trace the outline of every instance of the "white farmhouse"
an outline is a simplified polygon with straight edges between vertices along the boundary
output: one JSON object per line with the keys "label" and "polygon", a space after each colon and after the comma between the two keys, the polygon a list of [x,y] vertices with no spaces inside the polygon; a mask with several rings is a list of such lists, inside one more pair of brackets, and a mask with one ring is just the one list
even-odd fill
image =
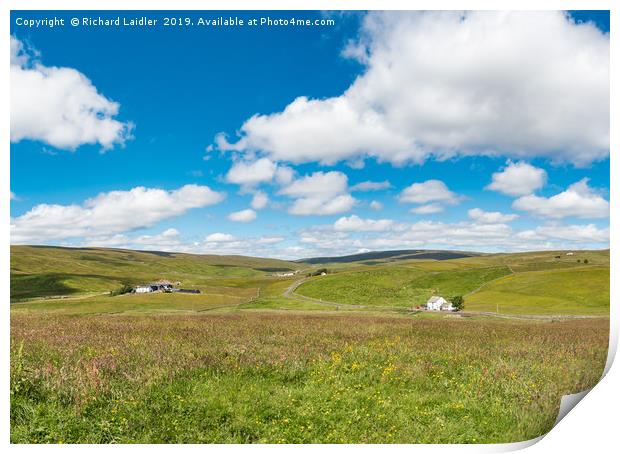
{"label": "white farmhouse", "polygon": [[442,296],[433,296],[429,298],[426,304],[426,309],[434,311],[453,311],[454,309],[451,302],[446,301]]}
{"label": "white farmhouse", "polygon": [[153,291],[152,287],[149,285],[142,285],[134,288],[135,293],[149,293]]}

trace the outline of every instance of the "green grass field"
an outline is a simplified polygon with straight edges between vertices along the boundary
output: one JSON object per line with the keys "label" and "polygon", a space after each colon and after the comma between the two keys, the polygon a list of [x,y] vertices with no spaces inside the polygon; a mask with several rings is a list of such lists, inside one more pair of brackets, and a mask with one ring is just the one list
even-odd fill
{"label": "green grass field", "polygon": [[[22,443],[482,443],[519,441],[542,435],[552,427],[562,395],[594,387],[602,372],[607,352],[609,323],[609,251],[580,251],[571,257],[557,252],[479,255],[448,260],[392,259],[310,264],[244,257],[199,256],[100,249],[78,249],[14,246],[11,251],[11,442]],[[421,304],[432,294],[465,296],[466,311],[524,315],[598,315],[593,319],[506,319],[477,315],[459,318],[437,313],[411,313],[410,307]],[[201,289],[201,294],[172,293],[108,295],[121,285],[149,282],[161,278],[182,282],[182,287]],[[294,279],[273,277],[280,270],[301,270]],[[329,275],[306,278],[307,273],[328,266]],[[293,292],[301,279],[308,279]]]}
{"label": "green grass field", "polygon": [[553,426],[561,395],[587,389],[597,382],[603,370],[607,351],[608,319],[569,321],[558,323],[360,315],[292,314],[282,312],[179,316],[72,316],[13,314],[11,322],[11,440],[15,443],[344,443],[472,443],[513,442],[543,435]]}

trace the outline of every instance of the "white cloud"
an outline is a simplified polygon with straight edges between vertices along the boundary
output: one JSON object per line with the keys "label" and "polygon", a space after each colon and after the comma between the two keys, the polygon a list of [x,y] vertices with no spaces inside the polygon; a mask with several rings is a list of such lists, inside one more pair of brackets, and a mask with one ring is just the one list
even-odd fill
{"label": "white cloud", "polygon": [[159,234],[151,235],[130,236],[123,234],[117,234],[107,237],[89,237],[80,244],[84,246],[109,247],[146,250],[157,250],[161,249],[170,250],[182,250],[185,246],[179,239],[180,232],[172,227]]}
{"label": "white cloud", "polygon": [[289,214],[300,215],[329,215],[341,213],[348,211],[355,205],[356,201],[348,192],[348,178],[344,173],[335,171],[329,172],[316,172],[293,181],[287,186],[280,190],[279,194],[288,196],[295,199],[289,210]]}
{"label": "white cloud", "polygon": [[253,195],[253,197],[251,203],[251,207],[256,210],[258,210],[262,209],[266,207],[269,201],[269,198],[267,194],[261,191],[256,191]]}
{"label": "white cloud", "polygon": [[[408,148],[409,143],[406,137],[400,137],[388,130],[378,114],[370,110],[361,113],[346,97],[331,98],[324,100],[310,100],[303,96],[294,100],[283,112],[270,115],[255,115],[244,123],[241,129],[245,135],[235,145],[227,142],[218,144],[220,149],[241,151],[250,150],[260,150],[266,152],[273,159],[297,163],[319,161],[325,164],[333,164],[339,161],[353,158],[359,155],[372,154],[372,150],[389,150],[390,154],[397,156],[400,150]],[[402,163],[408,158],[406,154],[401,158]]]}
{"label": "white cloud", "polygon": [[11,36],[11,63],[10,67],[11,87],[10,112],[11,142],[18,142],[24,139],[39,140],[60,149],[74,150],[82,144],[100,144],[103,149],[108,149],[117,144],[123,145],[131,136],[132,124],[121,122],[115,119],[119,111],[119,104],[104,97],[86,76],[72,68],[44,66],[30,56],[20,41]]}
{"label": "white cloud", "polygon": [[173,228],[170,228],[166,230],[160,235],[165,238],[175,237],[179,235],[179,231],[177,229]]}
{"label": "white cloud", "polygon": [[289,214],[300,215],[332,215],[350,211],[357,201],[353,197],[348,194],[342,194],[330,199],[316,198],[310,197],[297,199],[289,209]]}
{"label": "white cloud", "polygon": [[531,195],[524,196],[514,201],[512,206],[516,209],[528,212],[536,216],[559,219],[564,217],[591,218],[605,218],[609,216],[609,202],[599,195],[593,189],[588,186],[588,179],[584,178],[568,187],[569,188],[565,191],[548,198]]}
{"label": "white cloud", "polygon": [[206,237],[205,238],[205,242],[216,242],[214,243],[227,242],[234,241],[235,239],[233,235],[219,232],[218,232],[210,234]]}
{"label": "white cloud", "polygon": [[556,239],[579,243],[581,242],[592,243],[605,243],[609,241],[609,228],[599,228],[593,224],[581,225],[566,225],[550,224],[537,227],[535,229],[519,232],[518,237],[529,240],[538,239]]}
{"label": "white cloud", "polygon": [[381,182],[367,181],[362,182],[355,185],[351,187],[351,191],[373,191],[390,188],[391,186],[390,182],[386,180]]}
{"label": "white cloud", "polygon": [[255,161],[238,161],[233,165],[226,176],[228,182],[246,186],[252,186],[259,183],[272,181],[276,172],[277,165],[269,159],[265,158],[262,158]]}
{"label": "white cloud", "polygon": [[284,186],[289,184],[293,181],[295,173],[293,169],[289,167],[285,166],[279,165],[276,171],[275,176],[275,181],[279,184]]}
{"label": "white cloud", "polygon": [[19,199],[15,193],[11,191],[10,192],[10,199],[11,201],[15,201],[19,200]]}
{"label": "white cloud", "polygon": [[279,236],[264,236],[257,239],[256,242],[259,244],[269,245],[278,243],[282,242],[286,238]]}
{"label": "white cloud", "polygon": [[333,226],[336,231],[365,232],[372,232],[385,231],[391,229],[394,225],[394,220],[382,219],[377,220],[369,219],[363,219],[355,215],[347,217],[341,217],[335,222]]}
{"label": "white cloud", "polygon": [[458,222],[450,223],[425,220],[407,224],[395,224],[383,231],[357,230],[336,230],[335,225],[314,227],[300,232],[299,242],[307,247],[315,255],[333,255],[354,253],[361,248],[373,250],[417,248],[424,249],[443,249],[497,252],[575,248],[596,248],[609,247],[609,229],[596,227],[595,225],[566,225],[560,224],[546,225],[523,231],[515,230],[505,223]]}
{"label": "white cloud", "polygon": [[421,183],[414,183],[403,190],[399,196],[400,202],[423,204],[431,202],[435,202],[451,204],[457,204],[462,198],[450,190],[441,180],[428,180]]}
{"label": "white cloud", "polygon": [[427,204],[423,205],[410,209],[410,213],[421,215],[434,214],[438,213],[443,212],[444,208],[441,204],[436,203]]}
{"label": "white cloud", "polygon": [[281,194],[293,197],[328,197],[347,191],[348,178],[346,174],[336,171],[330,172],[316,172],[310,175],[305,176],[294,181],[289,185],[280,191]]}
{"label": "white cloud", "polygon": [[289,254],[275,245],[283,241],[285,237],[275,236],[249,237],[239,238],[227,233],[218,232],[208,235],[201,241],[192,242],[184,240],[176,229],[171,228],[159,234],[141,235],[137,236],[122,234],[117,234],[110,236],[89,237],[74,246],[86,246],[109,247],[142,250],[155,250],[201,254],[231,254],[258,257],[271,257],[294,258]]}
{"label": "white cloud", "polygon": [[253,116],[242,125],[239,141],[231,144],[219,135],[217,142],[220,148],[241,151],[261,151],[273,159],[298,163],[316,161],[328,164],[371,156],[397,164],[423,161],[432,155],[442,159],[459,155],[483,154],[518,158],[545,157],[555,161],[583,165],[609,156],[609,37],[590,23],[575,24],[564,12],[543,11],[527,12],[372,12],[366,15],[358,41],[351,44],[344,54],[358,59],[367,68],[342,95],[325,99],[296,98],[280,113]]}
{"label": "white cloud", "polygon": [[383,209],[383,204],[380,202],[376,200],[374,200],[370,202],[370,208],[376,211],[381,211],[379,210]]}
{"label": "white cloud", "polygon": [[520,162],[514,163],[509,161],[506,167],[499,172],[493,173],[492,178],[492,182],[485,188],[513,196],[522,196],[531,194],[545,185],[547,178],[547,174],[544,169],[535,167],[525,162]]}
{"label": "white cloud", "polygon": [[245,209],[240,211],[234,212],[229,214],[228,219],[232,221],[239,222],[250,222],[256,219],[257,214],[254,210],[250,209]]}
{"label": "white cloud", "polygon": [[92,237],[115,234],[139,228],[152,226],[161,220],[182,215],[190,209],[204,207],[215,204],[224,199],[224,194],[213,191],[208,186],[186,185],[178,189],[169,191],[155,188],[136,187],[127,191],[113,191],[100,194],[77,205],[39,204],[21,216],[11,219],[11,242],[16,243],[40,243],[46,240],[79,237]]}
{"label": "white cloud", "polygon": [[515,214],[506,214],[499,212],[490,212],[484,211],[478,208],[468,210],[468,216],[473,220],[479,223],[503,223],[512,221],[518,218],[519,216]]}

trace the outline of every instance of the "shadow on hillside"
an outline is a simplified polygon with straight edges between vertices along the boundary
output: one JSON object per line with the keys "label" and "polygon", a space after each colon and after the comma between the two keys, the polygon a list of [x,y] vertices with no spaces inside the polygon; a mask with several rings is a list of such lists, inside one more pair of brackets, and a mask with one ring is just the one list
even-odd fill
{"label": "shadow on hillside", "polygon": [[64,282],[69,279],[89,278],[106,279],[111,279],[107,276],[90,274],[84,275],[80,275],[61,273],[46,273],[42,274],[12,274],[10,286],[11,292],[11,302],[17,302],[23,299],[51,296],[66,296],[77,293],[84,291],[69,286]]}

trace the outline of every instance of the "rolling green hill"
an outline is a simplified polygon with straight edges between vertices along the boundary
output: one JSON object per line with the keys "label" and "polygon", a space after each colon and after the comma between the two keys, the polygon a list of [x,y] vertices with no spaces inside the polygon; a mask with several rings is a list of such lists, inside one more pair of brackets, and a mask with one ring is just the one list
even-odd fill
{"label": "rolling green hill", "polygon": [[609,284],[610,275],[609,268],[599,267],[581,267],[577,268],[519,272],[492,282],[467,298],[467,306],[468,310],[485,311],[494,311],[498,310],[502,313],[514,314],[519,313],[554,314],[582,314],[603,315],[609,313],[609,303],[610,299]]}
{"label": "rolling green hill", "polygon": [[603,251],[579,251],[569,255],[564,251],[535,252],[512,254],[488,254],[442,261],[408,260],[397,264],[350,269],[335,269],[333,274],[313,278],[299,287],[297,293],[308,297],[340,304],[410,307],[422,304],[432,295],[440,295],[448,298],[457,295],[465,296],[466,311],[499,312],[509,314],[562,314],[607,315],[609,311],[609,250]]}
{"label": "rolling green hill", "polygon": [[[459,253],[453,258],[441,255],[433,259],[423,258],[438,251],[389,251],[337,258],[327,265],[238,256],[221,256],[95,248],[71,248],[28,246],[12,246],[11,251],[11,300],[16,311],[45,311],[72,314],[89,313],[190,312],[199,313],[206,310],[317,310],[330,311],[336,308],[355,310],[374,308],[402,311],[423,304],[433,294],[448,298],[458,295],[465,296],[466,311],[499,312],[507,314],[605,315],[609,313],[609,251],[579,251],[569,255],[564,251],[534,252],[511,254],[493,254]],[[200,295],[130,295],[110,298],[109,292],[125,284],[133,285],[161,278],[181,282],[181,287],[202,290]],[[328,267],[329,275],[309,278],[292,293],[286,290],[306,274],[324,266]],[[274,273],[298,269],[301,274],[286,278],[274,278]]]}
{"label": "rolling green hill", "polygon": [[198,255],[177,253],[153,252],[97,248],[70,248],[39,246],[11,246],[11,297],[12,301],[41,297],[92,294],[108,292],[124,284],[132,285],[149,282],[162,278],[174,281],[181,281],[183,287],[202,288],[214,285],[222,285],[218,280],[242,279],[241,287],[249,280],[264,277],[274,272],[299,269],[302,265],[287,261],[239,256]]}
{"label": "rolling green hill", "polygon": [[430,271],[424,270],[422,265],[416,267],[386,266],[366,271],[346,272],[316,278],[300,287],[297,292],[306,296],[346,304],[409,307],[425,303],[428,298],[435,294],[449,296],[462,295],[474,290],[486,282],[510,274],[509,268],[505,266],[498,266],[439,271]]}

